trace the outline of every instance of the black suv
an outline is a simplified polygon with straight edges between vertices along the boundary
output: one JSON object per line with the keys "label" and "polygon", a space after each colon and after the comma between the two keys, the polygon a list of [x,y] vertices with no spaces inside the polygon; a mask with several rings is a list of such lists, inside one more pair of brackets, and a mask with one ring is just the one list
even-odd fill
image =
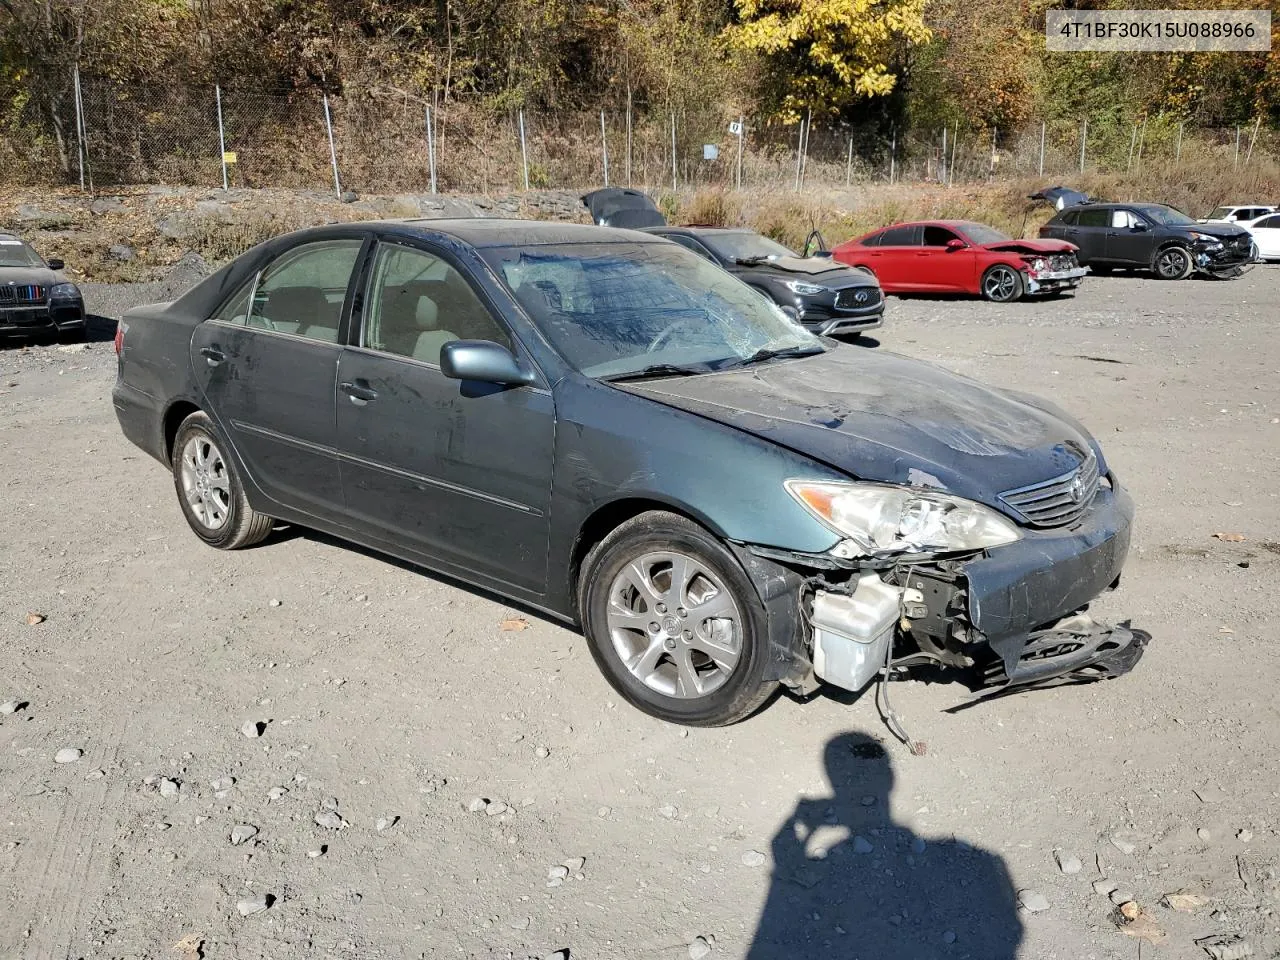
{"label": "black suv", "polygon": [[1257,259],[1257,250],[1248,231],[1233,225],[1221,223],[1200,223],[1167,205],[1151,203],[1088,203],[1065,207],[1040,229],[1039,237],[1066,240],[1079,247],[1078,260],[1096,273],[1118,268],[1151,270],[1161,279],[1180,280],[1197,271],[1220,277],[1236,276]]}
{"label": "black suv", "polygon": [[85,311],[80,290],[61,273],[64,265],[61,260],[54,259],[47,262],[25,242],[16,236],[0,232],[0,338],[23,337],[83,336],[85,328]]}

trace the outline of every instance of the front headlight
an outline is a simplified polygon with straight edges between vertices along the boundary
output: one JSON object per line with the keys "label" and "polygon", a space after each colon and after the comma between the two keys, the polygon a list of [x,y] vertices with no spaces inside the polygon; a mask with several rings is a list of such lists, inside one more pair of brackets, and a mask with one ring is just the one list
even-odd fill
{"label": "front headlight", "polygon": [[1189,231],[1190,237],[1194,240],[1203,241],[1213,245],[1221,246],[1222,242],[1220,238],[1209,234],[1193,231]]}
{"label": "front headlight", "polygon": [[930,490],[870,483],[788,480],[784,484],[789,494],[823,523],[856,545],[861,555],[885,556],[902,553],[975,551],[1010,543],[1022,538],[1015,523],[993,510],[973,501]]}
{"label": "front headlight", "polygon": [[50,297],[54,299],[68,299],[79,298],[81,294],[78,288],[74,283],[66,282],[53,284],[50,288]]}
{"label": "front headlight", "polygon": [[793,292],[800,295],[815,295],[824,292],[826,288],[822,286],[795,280],[791,281],[784,281],[784,285]]}
{"label": "front headlight", "polygon": [[1037,273],[1046,271],[1049,267],[1048,261],[1042,258],[1038,258],[1031,260],[1030,264],[1032,271]]}

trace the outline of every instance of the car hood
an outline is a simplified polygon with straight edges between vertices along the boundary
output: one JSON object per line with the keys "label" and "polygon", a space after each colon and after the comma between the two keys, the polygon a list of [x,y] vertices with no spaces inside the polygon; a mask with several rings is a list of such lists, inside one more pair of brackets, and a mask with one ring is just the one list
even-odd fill
{"label": "car hood", "polygon": [[1193,225],[1183,225],[1183,229],[1191,230],[1224,239],[1230,239],[1249,235],[1249,231],[1240,226],[1223,222],[1211,222],[1197,223]]}
{"label": "car hood", "polygon": [[56,283],[63,282],[64,278],[60,274],[45,267],[14,267],[0,266],[0,285],[35,285],[50,286]]}
{"label": "car hood", "polygon": [[876,279],[864,271],[851,268],[846,265],[827,257],[780,257],[756,264],[739,264],[735,266],[744,273],[775,274],[791,276],[799,275],[811,278],[820,278],[830,283],[836,281],[845,281],[842,286],[864,285],[871,286],[877,285]]}
{"label": "car hood", "polygon": [[997,497],[1001,492],[1045,481],[1070,471],[1094,445],[1081,425],[1042,400],[993,388],[926,363],[888,353],[841,345],[818,356],[760,364],[734,371],[670,379],[618,384],[618,388],[747,432],[813,458],[858,479],[931,487],[1004,509]]}
{"label": "car hood", "polygon": [[1016,239],[1012,240],[994,242],[980,245],[982,249],[995,252],[1006,252],[1032,254],[1047,254],[1071,252],[1077,249],[1075,245],[1065,241],[1049,239]]}

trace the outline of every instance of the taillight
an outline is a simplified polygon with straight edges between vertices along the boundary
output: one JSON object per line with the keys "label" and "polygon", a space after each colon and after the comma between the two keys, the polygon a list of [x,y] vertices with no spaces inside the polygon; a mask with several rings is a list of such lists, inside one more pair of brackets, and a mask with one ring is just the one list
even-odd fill
{"label": "taillight", "polygon": [[120,356],[122,352],[125,329],[124,321],[118,321],[116,331],[114,337],[114,349],[117,356]]}

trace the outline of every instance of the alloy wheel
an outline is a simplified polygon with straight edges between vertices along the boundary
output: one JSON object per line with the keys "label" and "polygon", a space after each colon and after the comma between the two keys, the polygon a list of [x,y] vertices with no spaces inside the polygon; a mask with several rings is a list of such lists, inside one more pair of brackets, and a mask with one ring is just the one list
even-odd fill
{"label": "alloy wheel", "polygon": [[1177,247],[1173,247],[1161,252],[1157,259],[1157,271],[1163,279],[1180,279],[1188,273],[1190,268],[1190,260],[1185,251]]}
{"label": "alloy wheel", "polygon": [[1002,266],[998,266],[991,269],[984,278],[983,285],[983,293],[989,300],[997,302],[1005,302],[1013,298],[1018,286],[1018,279],[1012,269]]}
{"label": "alloy wheel", "polygon": [[680,551],[647,552],[626,565],[615,577],[608,592],[607,621],[609,636],[618,657],[634,677],[654,691],[680,700],[704,697],[723,686],[737,667],[742,653],[743,617],[731,592],[710,568]]}
{"label": "alloy wheel", "polygon": [[230,477],[222,453],[210,437],[197,432],[188,439],[182,450],[180,478],[183,493],[194,515],[203,526],[210,530],[222,529],[229,518],[232,500]]}

